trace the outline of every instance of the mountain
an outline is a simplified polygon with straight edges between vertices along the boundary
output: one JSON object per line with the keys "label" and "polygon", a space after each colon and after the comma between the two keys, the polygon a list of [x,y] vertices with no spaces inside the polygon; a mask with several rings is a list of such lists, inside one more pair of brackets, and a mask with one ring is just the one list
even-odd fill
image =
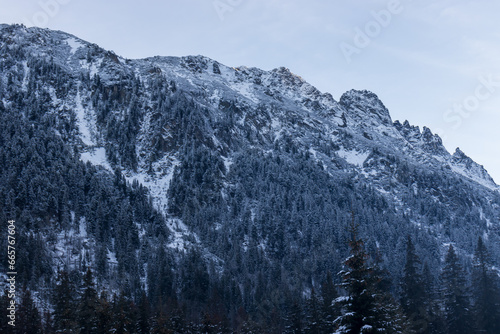
{"label": "mountain", "polygon": [[[391,291],[397,297],[404,266],[407,236],[412,236],[418,257],[430,267],[433,281],[437,282],[445,252],[452,243],[464,266],[469,269],[478,237],[483,238],[495,262],[500,261],[500,190],[486,170],[459,149],[451,155],[431,130],[392,120],[389,111],[374,93],[364,90],[350,90],[336,100],[283,67],[269,71],[245,67],[229,67],[203,56],[127,59],[64,32],[13,25],[0,25],[0,80],[1,148],[0,197],[2,220],[15,219],[19,233],[19,281],[36,292],[40,304],[49,309],[54,302],[46,291],[60,268],[72,273],[77,281],[87,265],[94,269],[98,286],[139,300],[143,289],[151,301],[167,300],[190,306],[184,311],[187,319],[196,318],[214,298],[220,301],[234,323],[240,308],[256,322],[271,323],[274,312],[283,312],[293,296],[310,296],[312,289],[319,291],[329,272],[338,273],[348,252],[349,225],[352,211],[369,254],[381,254],[380,263],[393,283]],[[2,238],[0,247],[6,248],[6,240]]]}

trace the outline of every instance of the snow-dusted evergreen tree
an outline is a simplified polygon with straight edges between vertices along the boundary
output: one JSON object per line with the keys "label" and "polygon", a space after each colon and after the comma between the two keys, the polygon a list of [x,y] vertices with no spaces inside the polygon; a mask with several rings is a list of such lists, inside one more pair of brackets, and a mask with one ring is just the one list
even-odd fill
{"label": "snow-dusted evergreen tree", "polygon": [[315,292],[314,287],[311,292],[311,296],[306,302],[306,309],[305,333],[316,334],[321,334],[322,332],[323,322],[325,317],[322,313],[321,305],[317,296]]}
{"label": "snow-dusted evergreen tree", "polygon": [[358,237],[358,227],[354,222],[354,216],[350,226],[351,238],[349,242],[349,246],[351,255],[344,261],[345,269],[339,273],[343,280],[341,287],[347,292],[347,296],[337,298],[336,302],[341,305],[341,315],[335,321],[338,327],[335,333],[340,334],[379,333],[406,333],[406,324],[397,304],[389,295],[378,289],[377,284],[381,278],[374,274],[375,269],[368,264],[369,257],[365,249],[363,240]]}
{"label": "snow-dusted evergreen tree", "polygon": [[471,300],[466,278],[461,264],[452,244],[450,244],[445,260],[444,267],[441,276],[443,284],[443,296],[447,329],[449,334],[469,334],[473,332],[471,313]]}
{"label": "snow-dusted evergreen tree", "polygon": [[294,301],[289,307],[286,318],[285,333],[290,334],[300,334],[304,332],[304,321],[303,312],[299,301]]}
{"label": "snow-dusted evergreen tree", "polygon": [[475,301],[474,310],[474,314],[476,327],[479,333],[485,333],[489,334],[500,333],[500,296],[498,283],[499,283],[498,275],[491,269],[491,261],[489,253],[481,237],[479,237],[474,257],[474,263],[472,283],[473,283],[473,296]]}
{"label": "snow-dusted evergreen tree", "polygon": [[358,227],[354,222],[354,216],[350,226],[351,238],[349,242],[350,256],[344,261],[345,269],[340,272],[343,282],[340,286],[347,292],[347,296],[337,298],[336,302],[342,304],[342,313],[340,317],[335,320],[339,327],[336,333],[341,334],[369,333],[374,327],[376,311],[375,306],[375,298],[370,288],[371,274],[372,269],[367,265],[368,255],[365,250],[363,240],[358,238]]}

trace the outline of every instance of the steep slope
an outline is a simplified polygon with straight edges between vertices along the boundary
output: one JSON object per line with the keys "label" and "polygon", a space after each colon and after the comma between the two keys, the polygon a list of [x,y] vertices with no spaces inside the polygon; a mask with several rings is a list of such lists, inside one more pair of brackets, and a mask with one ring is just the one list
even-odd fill
{"label": "steep slope", "polygon": [[[105,285],[119,280],[124,271],[137,286],[130,288],[136,294],[142,288],[153,291],[154,262],[174,269],[168,294],[180,295],[189,290],[184,284],[189,276],[188,263],[204,266],[211,279],[232,282],[244,307],[264,319],[290,295],[283,290],[306,292],[323,281],[328,271],[337,272],[347,252],[347,224],[353,210],[370,253],[383,253],[383,266],[388,269],[396,287],[403,267],[406,235],[414,236],[418,253],[437,277],[445,246],[453,242],[467,265],[478,236],[484,236],[496,260],[500,260],[499,224],[499,188],[485,170],[459,150],[452,155],[445,149],[440,138],[424,126],[423,131],[407,122],[392,121],[389,111],[373,92],[352,90],[343,94],[338,102],[328,93],[322,93],[286,68],[268,71],[244,67],[232,68],[202,56],[158,57],[136,60],[125,59],[66,33],[35,28],[1,25],[0,30],[0,106],[8,124],[15,124],[19,128],[38,128],[35,137],[47,132],[46,142],[56,142],[64,146],[65,156],[75,164],[99,174],[113,184],[106,184],[121,199],[128,198],[128,205],[140,207],[109,214],[97,205],[102,196],[94,200],[95,206],[62,224],[61,216],[71,217],[74,210],[70,200],[60,197],[57,209],[30,210],[33,219],[43,219],[47,227],[55,229],[51,253],[65,254],[63,236],[72,233],[85,243],[92,242],[87,258],[76,256],[65,264],[77,268],[85,261],[101,264],[95,268],[108,268],[98,276]],[[8,217],[14,204],[16,219],[23,221],[22,206],[2,194],[3,217]],[[48,238],[47,230],[26,223],[25,232]],[[11,181],[1,194],[19,193],[18,181]],[[2,157],[17,167],[26,162],[14,154]],[[39,277],[51,277],[56,264],[50,263]],[[80,187],[89,193],[86,185],[68,184],[69,192]],[[101,226],[109,226],[109,236],[100,238]],[[43,152],[42,161],[50,165],[51,155]],[[151,203],[138,195],[147,189]],[[202,303],[202,294],[187,298]],[[120,239],[125,244],[116,244],[121,232],[128,235]],[[158,252],[165,252],[167,259],[159,259]],[[43,169],[42,176],[56,171]],[[126,242],[134,243],[132,249],[125,247]]]}

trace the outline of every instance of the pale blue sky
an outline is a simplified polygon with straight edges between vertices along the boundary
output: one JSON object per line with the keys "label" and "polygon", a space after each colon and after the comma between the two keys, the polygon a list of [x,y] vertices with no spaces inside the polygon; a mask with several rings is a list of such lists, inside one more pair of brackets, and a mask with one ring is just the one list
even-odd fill
{"label": "pale blue sky", "polygon": [[159,0],[134,1],[60,0],[28,0],[20,1],[0,0],[0,23],[22,23],[66,31],[130,59],[158,55],[205,55],[230,66],[253,66],[268,70],[283,65],[325,92],[330,92],[337,99],[348,89],[368,89],[376,93],[389,109],[394,120],[409,120],[413,125],[426,126],[441,134],[449,151],[453,152],[457,146],[488,170],[496,181],[500,183],[500,132],[496,129],[500,122],[500,29],[498,23],[500,2],[488,0],[398,0],[349,1],[337,0]]}

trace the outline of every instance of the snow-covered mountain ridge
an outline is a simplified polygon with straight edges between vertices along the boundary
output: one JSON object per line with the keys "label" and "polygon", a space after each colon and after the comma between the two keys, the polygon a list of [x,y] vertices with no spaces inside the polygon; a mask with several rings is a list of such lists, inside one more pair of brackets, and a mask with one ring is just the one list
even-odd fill
{"label": "snow-covered mountain ridge", "polygon": [[[12,43],[18,42],[25,45],[33,56],[51,58],[55,63],[68,69],[73,75],[86,74],[92,76],[98,73],[104,84],[113,85],[121,75],[136,75],[143,80],[155,75],[161,75],[173,81],[185,91],[203,94],[203,101],[197,101],[211,108],[219,108],[222,102],[234,100],[244,106],[256,107],[260,105],[275,106],[305,124],[314,124],[319,130],[327,132],[338,126],[345,126],[354,133],[362,135],[411,157],[420,162],[449,166],[455,172],[492,189],[499,190],[497,186],[484,168],[471,160],[459,150],[452,156],[446,151],[438,135],[433,135],[430,129],[424,127],[422,131],[405,121],[402,126],[399,121],[392,122],[389,112],[373,92],[352,90],[342,95],[339,103],[328,93],[323,93],[286,68],[279,68],[269,71],[244,67],[229,67],[203,56],[171,57],[155,57],[138,60],[128,60],[68,34],[33,28],[21,28],[10,34],[6,34],[2,47],[8,47]],[[280,114],[271,116],[271,128],[276,130],[280,120]],[[89,145],[87,129],[81,127],[82,140]],[[2,30],[9,30],[9,26],[4,25]]]}
{"label": "snow-covered mountain ridge", "polygon": [[[235,277],[257,275],[255,267],[280,264],[284,271],[298,270],[310,283],[329,269],[334,273],[346,252],[346,221],[350,219],[349,211],[354,210],[360,222],[360,233],[367,238],[368,249],[386,254],[383,260],[396,280],[399,276],[407,233],[418,236],[417,249],[436,275],[445,246],[454,243],[466,263],[479,235],[487,238],[495,258],[500,259],[500,199],[499,188],[484,168],[458,149],[451,155],[443,146],[441,138],[426,127],[422,129],[407,122],[393,121],[389,111],[375,93],[363,90],[349,90],[337,100],[329,93],[323,93],[288,69],[282,67],[268,71],[255,68],[227,66],[203,56],[163,57],[129,60],[64,32],[0,24],[0,100],[4,109],[15,113],[33,127],[40,126],[64,141],[70,151],[81,160],[101,167],[102,174],[123,177],[137,189],[139,184],[147,188],[153,204],[161,213],[170,232],[164,246],[168,251],[182,253],[193,247],[201,250],[204,259],[213,264],[217,274],[226,270]],[[135,221],[140,245],[148,243],[144,226]],[[105,246],[112,255],[116,246],[110,242]],[[90,226],[84,236],[90,241],[92,234]],[[56,218],[42,218],[55,224]]]}

